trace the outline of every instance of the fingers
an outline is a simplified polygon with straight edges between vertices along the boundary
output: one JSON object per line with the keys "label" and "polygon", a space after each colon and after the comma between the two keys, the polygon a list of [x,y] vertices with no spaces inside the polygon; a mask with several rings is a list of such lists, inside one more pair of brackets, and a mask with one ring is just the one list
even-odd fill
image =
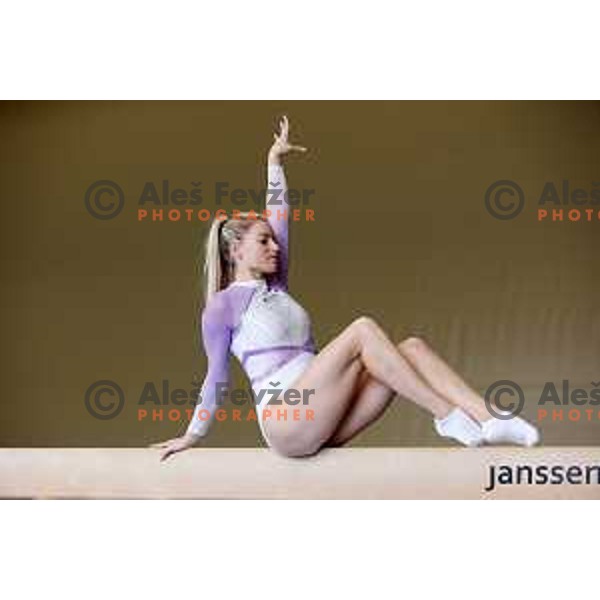
{"label": "fingers", "polygon": [[187,449],[187,445],[182,447],[180,438],[174,438],[176,439],[169,440],[165,442],[161,442],[149,445],[150,447],[160,449],[162,450],[160,454],[160,462],[163,462],[168,459],[172,455]]}
{"label": "fingers", "polygon": [[160,449],[171,448],[175,447],[177,445],[179,438],[176,438],[172,439],[161,442],[154,443],[149,445],[149,447],[154,448]]}
{"label": "fingers", "polygon": [[173,452],[170,450],[165,451],[167,452],[162,453],[160,458],[160,462],[164,462]]}
{"label": "fingers", "polygon": [[159,443],[154,443],[149,445],[149,447],[156,448],[163,448],[167,446],[168,442],[157,442]]}
{"label": "fingers", "polygon": [[298,151],[303,153],[308,151],[306,147],[297,145],[288,144],[289,124],[288,116],[284,115],[279,122],[279,133],[274,133],[273,135],[275,144],[278,144],[278,151],[282,154],[292,151]]}
{"label": "fingers", "polygon": [[160,462],[164,462],[167,458],[176,453],[181,451],[182,449],[178,444],[173,441],[173,443],[169,444],[163,452],[161,452]]}
{"label": "fingers", "polygon": [[274,134],[276,140],[280,140],[284,142],[287,141],[289,130],[289,122],[287,116],[284,115],[279,123],[279,134]]}

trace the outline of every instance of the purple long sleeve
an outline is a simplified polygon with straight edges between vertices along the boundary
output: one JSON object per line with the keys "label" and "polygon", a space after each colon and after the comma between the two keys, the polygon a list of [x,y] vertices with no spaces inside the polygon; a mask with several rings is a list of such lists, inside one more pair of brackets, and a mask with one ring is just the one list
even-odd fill
{"label": "purple long sleeve", "polygon": [[[267,192],[267,204],[266,208],[271,212],[268,221],[275,235],[276,240],[279,246],[279,267],[277,275],[272,280],[272,288],[277,289],[288,290],[289,244],[289,221],[291,217],[291,211],[290,206],[286,201],[288,189],[285,174],[282,165],[274,164],[269,163],[267,170],[267,190],[280,190],[279,195]],[[269,204],[269,200],[276,202],[276,204]]]}
{"label": "purple long sleeve", "polygon": [[205,436],[210,427],[215,415],[215,411],[222,407],[217,402],[217,384],[222,390],[229,382],[229,355],[232,333],[231,311],[228,294],[222,292],[214,295],[202,313],[202,336],[208,363],[208,369],[193,416],[186,432],[200,436]]}

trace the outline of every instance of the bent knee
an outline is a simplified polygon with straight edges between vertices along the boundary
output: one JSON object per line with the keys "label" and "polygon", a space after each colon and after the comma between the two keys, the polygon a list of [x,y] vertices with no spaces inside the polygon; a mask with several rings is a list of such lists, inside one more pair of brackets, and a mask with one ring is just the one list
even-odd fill
{"label": "bent knee", "polygon": [[409,351],[414,350],[419,350],[425,348],[427,345],[425,341],[421,338],[417,336],[409,336],[397,345],[401,348]]}
{"label": "bent knee", "polygon": [[377,327],[378,327],[378,323],[371,317],[367,315],[363,315],[353,320],[352,325],[353,327],[359,330],[371,329]]}

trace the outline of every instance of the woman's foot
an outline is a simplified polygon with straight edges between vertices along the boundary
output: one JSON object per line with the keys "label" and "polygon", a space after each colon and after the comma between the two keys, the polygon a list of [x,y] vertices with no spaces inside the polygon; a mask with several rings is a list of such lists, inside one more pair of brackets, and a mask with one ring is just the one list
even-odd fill
{"label": "woman's foot", "polygon": [[[515,417],[503,420],[496,417],[493,417],[481,423],[481,428],[485,444],[514,444],[528,447],[536,445],[540,439],[539,430],[525,420],[520,417]],[[501,414],[509,414],[507,411]]]}
{"label": "woman's foot", "polygon": [[461,409],[457,407],[452,410],[447,416],[441,419],[434,419],[434,423],[435,429],[440,436],[454,439],[466,446],[472,447],[481,445],[484,440],[481,426]]}

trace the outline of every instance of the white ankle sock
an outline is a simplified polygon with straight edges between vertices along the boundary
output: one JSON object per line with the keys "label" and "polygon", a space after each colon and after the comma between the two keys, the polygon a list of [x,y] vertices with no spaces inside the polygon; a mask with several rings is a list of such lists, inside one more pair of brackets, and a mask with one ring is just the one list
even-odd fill
{"label": "white ankle sock", "polygon": [[481,428],[477,422],[469,417],[462,409],[455,407],[447,416],[442,419],[434,419],[435,429],[440,436],[454,439],[467,446],[479,446],[483,441],[483,437]]}
{"label": "white ankle sock", "polygon": [[538,429],[520,417],[504,420],[492,417],[481,424],[484,441],[489,444],[499,444],[503,443],[514,444],[525,446],[532,446],[538,443],[540,438]]}

